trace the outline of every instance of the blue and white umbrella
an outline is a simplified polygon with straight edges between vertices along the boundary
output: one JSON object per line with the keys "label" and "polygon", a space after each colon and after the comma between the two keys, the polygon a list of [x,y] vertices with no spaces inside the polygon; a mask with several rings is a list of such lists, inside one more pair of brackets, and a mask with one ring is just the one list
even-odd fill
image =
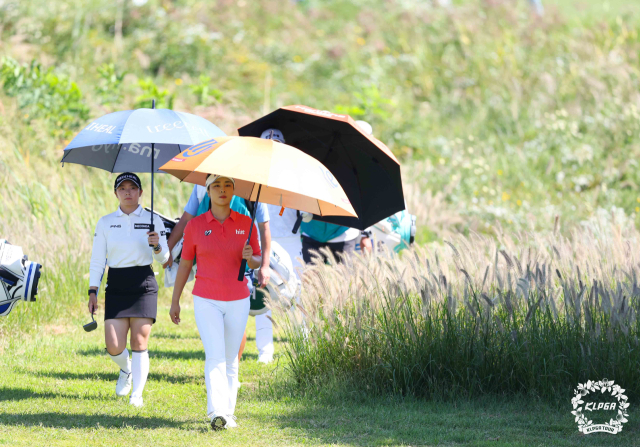
{"label": "blue and white umbrella", "polygon": [[153,213],[153,176],[159,168],[181,152],[191,146],[215,137],[226,136],[217,126],[205,119],[192,114],[165,109],[150,109],[143,108],[111,113],[95,120],[78,133],[64,150],[62,163],[73,163],[102,169],[112,173],[121,172],[152,173],[151,208]]}

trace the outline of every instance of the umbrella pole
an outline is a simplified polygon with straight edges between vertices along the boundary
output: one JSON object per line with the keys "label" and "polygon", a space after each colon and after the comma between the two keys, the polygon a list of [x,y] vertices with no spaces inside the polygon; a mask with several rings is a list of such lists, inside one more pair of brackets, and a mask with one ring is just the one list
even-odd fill
{"label": "umbrella pole", "polygon": [[[247,240],[247,245],[249,244],[254,226],[255,219],[256,217],[257,207],[259,200],[261,188],[261,185],[259,185],[256,201],[254,203],[254,208],[252,214],[252,219],[248,237]],[[244,281],[244,275],[246,268],[247,264],[247,260],[243,258],[241,264],[238,277],[238,281]]]}
{"label": "umbrella pole", "polygon": [[[154,222],[153,224],[154,212],[154,161],[155,151],[154,142],[151,145],[151,218],[149,231],[152,232],[154,231]],[[155,99],[152,99],[152,109],[155,109]],[[149,244],[150,248],[155,246],[153,244]]]}

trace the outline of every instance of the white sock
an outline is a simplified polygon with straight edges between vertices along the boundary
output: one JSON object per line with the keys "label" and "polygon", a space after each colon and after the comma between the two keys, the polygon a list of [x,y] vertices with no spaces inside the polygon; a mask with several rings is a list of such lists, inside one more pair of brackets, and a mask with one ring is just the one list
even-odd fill
{"label": "white sock", "polygon": [[148,349],[143,351],[133,351],[132,358],[132,388],[131,397],[141,397],[146,383],[149,371],[149,358]]}
{"label": "white sock", "polygon": [[129,351],[125,348],[120,354],[116,355],[110,355],[111,359],[119,366],[121,370],[128,374],[131,372],[131,361],[129,357]]}

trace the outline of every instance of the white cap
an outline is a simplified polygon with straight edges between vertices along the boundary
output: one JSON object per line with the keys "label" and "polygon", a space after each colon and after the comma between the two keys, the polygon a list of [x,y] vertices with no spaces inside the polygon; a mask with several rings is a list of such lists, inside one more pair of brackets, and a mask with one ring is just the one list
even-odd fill
{"label": "white cap", "polygon": [[208,189],[209,186],[219,178],[223,177],[224,178],[228,178],[233,184],[235,189],[235,181],[233,178],[222,175],[220,175],[210,174],[207,178],[205,187]]}
{"label": "white cap", "polygon": [[271,128],[266,130],[261,134],[261,138],[264,139],[269,139],[279,141],[279,142],[284,144],[285,140],[281,131],[280,130]]}
{"label": "white cap", "polygon": [[361,120],[354,121],[362,131],[369,135],[372,135],[373,131],[372,127],[368,122]]}

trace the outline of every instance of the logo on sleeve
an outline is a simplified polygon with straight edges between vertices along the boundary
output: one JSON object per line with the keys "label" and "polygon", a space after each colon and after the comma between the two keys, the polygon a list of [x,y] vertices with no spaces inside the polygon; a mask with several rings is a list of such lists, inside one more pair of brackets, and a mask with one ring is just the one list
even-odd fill
{"label": "logo on sleeve", "polygon": [[150,224],[139,223],[135,223],[137,224],[134,224],[134,229],[150,229]]}
{"label": "logo on sleeve", "polygon": [[161,231],[160,234],[160,236],[165,236],[166,235],[166,231]]}
{"label": "logo on sleeve", "polygon": [[212,230],[206,230],[204,234],[206,235],[204,236],[209,236],[211,234]]}
{"label": "logo on sleeve", "polygon": [[111,225],[110,228],[121,228],[121,225],[119,224],[117,225]]}

